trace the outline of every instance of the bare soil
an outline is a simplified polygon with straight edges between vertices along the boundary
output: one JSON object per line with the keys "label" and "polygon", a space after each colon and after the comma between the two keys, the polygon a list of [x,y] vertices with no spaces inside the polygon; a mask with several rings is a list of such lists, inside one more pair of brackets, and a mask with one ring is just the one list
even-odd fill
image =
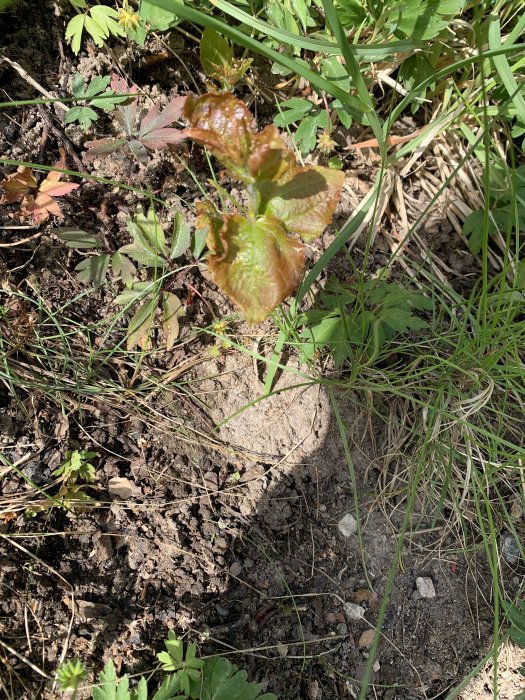
{"label": "bare soil", "polygon": [[[390,449],[384,424],[370,420],[356,395],[336,394],[357,479],[354,485],[329,398],[323,388],[306,382],[296,358],[291,357],[270,398],[257,402],[262,392],[261,369],[248,354],[222,348],[212,354],[213,337],[190,338],[189,328],[204,326],[228,307],[195,269],[180,287],[186,310],[181,346],[171,353],[154,352],[138,372],[117,351],[105,367],[86,369],[85,385],[111,377],[126,378],[130,390],[124,401],[109,393],[80,399],[65,381],[54,403],[42,389],[12,391],[5,380],[0,387],[0,444],[3,453],[18,469],[1,468],[0,632],[3,681],[19,699],[52,698],[51,684],[39,675],[38,669],[52,677],[61,659],[77,656],[97,672],[111,655],[120,673],[141,673],[151,669],[169,628],[198,640],[201,653],[229,653],[249,674],[282,699],[331,700],[357,697],[368,654],[365,631],[374,629],[392,560],[400,556],[383,626],[370,697],[403,700],[446,697],[447,691],[472,668],[489,646],[492,629],[489,574],[481,554],[442,556],[454,540],[419,514],[401,551],[396,552],[404,504],[378,497],[378,485]],[[69,302],[84,289],[70,272],[79,259],[53,238],[48,225],[38,240],[0,250],[1,303],[9,312],[1,332],[19,334],[18,351],[11,359],[27,385],[58,370],[53,362],[36,364],[30,350],[35,313],[31,303],[19,303],[18,291],[33,301],[44,299],[47,310],[58,318],[67,303],[67,323],[89,322],[97,333],[113,312],[111,290],[103,289]],[[111,57],[92,47],[76,61],[63,41],[63,19],[41,2],[29,37],[22,4],[0,19],[2,49],[44,87],[63,97],[77,69],[87,78],[114,69]],[[55,132],[35,107],[0,112],[0,151],[3,157],[53,165],[63,147],[81,160],[83,135],[73,127],[64,128],[59,110],[44,108]],[[173,153],[161,153],[145,167],[117,159],[93,163],[93,174],[155,188],[156,194],[191,217],[191,204],[200,193]],[[94,502],[74,513],[52,508],[29,519],[24,511],[40,496],[35,487],[46,488],[68,449],[91,449],[97,452],[97,482],[87,490]],[[126,214],[138,204],[135,194],[90,182],[63,203],[66,223],[93,231],[102,226],[117,244],[124,234]],[[143,59],[161,50],[152,39],[143,49],[118,46],[116,56],[151,97],[165,99],[195,89],[187,72],[177,60],[149,64]],[[367,189],[373,168],[355,155],[336,223],[343,224]],[[37,96],[28,83],[4,63],[0,65],[0,85],[5,99],[28,99]],[[133,380],[147,375],[177,378],[158,391],[134,395]],[[461,243],[449,224],[440,220],[431,242],[453,252]],[[256,333],[237,326],[236,340],[257,354],[269,327]],[[359,519],[362,537],[341,535],[337,524],[347,512]],[[416,595],[416,577],[431,577],[437,594],[431,600]],[[386,240],[379,236],[370,254],[378,267],[385,263],[390,249]],[[200,82],[194,46],[177,48]],[[364,618],[355,622],[345,617],[344,602],[364,606]],[[124,479],[130,495],[111,494],[108,482],[116,477]],[[196,153],[191,167],[204,185],[209,171]],[[28,232],[2,229],[2,241],[17,242]],[[13,208],[2,211],[2,226],[16,225]],[[460,279],[473,260],[461,255],[456,274]],[[329,232],[309,250],[314,257],[333,234]],[[334,263],[337,274],[350,275],[343,258]],[[261,100],[257,107],[262,120],[272,107]]]}

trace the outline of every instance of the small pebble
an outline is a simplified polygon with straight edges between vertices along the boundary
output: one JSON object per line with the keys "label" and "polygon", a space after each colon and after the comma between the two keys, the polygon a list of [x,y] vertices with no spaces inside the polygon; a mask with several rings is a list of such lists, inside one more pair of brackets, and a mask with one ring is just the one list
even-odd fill
{"label": "small pebble", "polygon": [[361,620],[364,616],[365,612],[365,608],[357,604],[348,602],[344,604],[343,608],[346,618],[351,621],[356,621]]}
{"label": "small pebble", "polygon": [[287,655],[288,651],[288,646],[280,642],[276,644],[276,649],[279,654],[281,657],[285,657]]}
{"label": "small pebble", "polygon": [[374,672],[377,673],[381,668],[379,661],[376,659],[373,664],[373,668],[372,666]]}
{"label": "small pebble", "polygon": [[351,513],[346,513],[340,520],[338,524],[338,528],[340,533],[345,537],[351,537],[357,530],[357,522]]}
{"label": "small pebble", "polygon": [[374,639],[375,633],[375,629],[368,629],[363,632],[360,636],[358,643],[360,649],[367,650],[371,648]]}
{"label": "small pebble", "polygon": [[432,599],[436,597],[436,593],[432,579],[428,577],[416,577],[416,585],[417,591],[422,598]]}
{"label": "small pebble", "polygon": [[348,626],[344,623],[339,623],[336,628],[337,633],[340,635],[344,635],[348,634]]}
{"label": "small pebble", "polygon": [[513,564],[517,562],[520,556],[520,552],[519,545],[515,538],[511,535],[508,535],[503,538],[501,550],[503,558],[510,564]]}

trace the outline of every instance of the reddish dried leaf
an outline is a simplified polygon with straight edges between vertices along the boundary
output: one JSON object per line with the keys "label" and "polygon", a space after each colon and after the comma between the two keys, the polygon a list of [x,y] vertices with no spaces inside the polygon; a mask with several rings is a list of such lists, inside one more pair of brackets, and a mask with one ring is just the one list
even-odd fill
{"label": "reddish dried leaf", "polygon": [[[128,136],[132,135],[135,125],[137,117],[137,106],[138,102],[136,97],[134,98],[130,97],[126,103],[119,105],[115,113],[115,117]],[[115,93],[125,94],[128,93],[138,93],[138,88],[136,85],[128,86],[126,80],[115,73],[112,73],[110,87]]]}
{"label": "reddish dried leaf", "polygon": [[166,341],[166,349],[171,350],[175,342],[179,335],[179,323],[178,318],[184,315],[185,311],[180,300],[174,293],[166,292],[163,296],[163,330]]}
{"label": "reddish dried leaf", "polygon": [[241,309],[250,323],[261,322],[282,301],[295,289],[302,277],[304,262],[304,250],[302,244],[288,235],[284,227],[278,219],[267,216],[249,220],[239,215],[224,216],[222,229],[218,235],[211,231],[207,242],[213,254],[207,259],[213,280]]}
{"label": "reddish dried leaf", "polygon": [[155,131],[169,126],[175,121],[182,117],[186,96],[173,98],[164,109],[159,114],[159,107],[155,104],[141,121],[139,136],[148,135]]}
{"label": "reddish dried leaf", "polygon": [[139,141],[145,146],[151,149],[164,149],[170,144],[174,144],[184,140],[185,136],[182,130],[174,128],[161,128],[163,129],[158,129],[146,135],[140,136]]}
{"label": "reddish dried leaf", "polygon": [[320,235],[331,221],[338,201],[345,177],[343,172],[318,166],[298,167],[289,169],[284,178],[278,181],[268,181],[260,183],[259,190],[261,197],[261,211],[279,218],[286,226],[288,230],[299,235],[305,240],[310,240]]}
{"label": "reddish dried leaf", "polygon": [[24,166],[19,166],[16,172],[9,175],[0,183],[0,185],[5,191],[0,200],[2,204],[14,203],[21,200],[30,193],[30,191],[37,188],[37,182],[32,173],[31,169]]}
{"label": "reddish dried leaf", "polygon": [[99,156],[105,156],[121,148],[125,144],[127,143],[127,139],[102,138],[104,139],[101,139],[85,142],[84,147],[89,150],[84,155],[84,160],[89,160]]}
{"label": "reddish dried leaf", "polygon": [[[62,218],[63,214],[58,203],[54,201],[53,197],[64,195],[79,187],[79,184],[58,182],[63,174],[52,169],[39,187],[30,169],[20,165],[17,172],[7,177],[1,184],[6,191],[0,200],[1,203],[7,203],[20,202],[20,218],[31,218],[35,223],[39,224],[45,221],[52,215]],[[65,165],[63,159],[54,166],[63,169]]]}
{"label": "reddish dried leaf", "polygon": [[189,137],[208,148],[236,177],[247,182],[255,181],[248,168],[248,160],[252,152],[253,137],[255,130],[253,117],[244,103],[229,94],[206,94],[197,98],[190,96],[186,100],[184,112],[192,127],[185,132]]}

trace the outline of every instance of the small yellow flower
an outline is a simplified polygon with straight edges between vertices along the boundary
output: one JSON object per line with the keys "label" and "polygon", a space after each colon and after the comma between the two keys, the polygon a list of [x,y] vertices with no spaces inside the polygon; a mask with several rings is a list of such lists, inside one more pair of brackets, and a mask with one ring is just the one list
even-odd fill
{"label": "small yellow flower", "polygon": [[323,153],[328,154],[332,152],[337,145],[337,143],[332,139],[329,130],[324,129],[317,139],[317,143],[320,151]]}
{"label": "small yellow flower", "polygon": [[228,321],[224,320],[220,321],[217,321],[213,323],[211,327],[212,331],[218,335],[224,334],[228,328]]}
{"label": "small yellow flower", "polygon": [[140,22],[140,15],[132,10],[126,2],[123,7],[118,10],[119,17],[118,22],[121,25],[126,29],[136,29]]}

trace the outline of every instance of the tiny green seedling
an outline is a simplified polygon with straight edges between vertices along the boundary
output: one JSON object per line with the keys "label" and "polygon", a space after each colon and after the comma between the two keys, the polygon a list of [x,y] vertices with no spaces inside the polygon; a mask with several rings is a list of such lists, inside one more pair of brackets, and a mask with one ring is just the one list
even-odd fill
{"label": "tiny green seedling", "polygon": [[[197,644],[191,643],[185,649],[182,639],[177,637],[173,631],[169,631],[165,644],[166,650],[157,654],[161,665],[161,670],[168,673],[159,688],[150,695],[147,680],[142,677],[134,688],[130,687],[130,679],[126,676],[118,679],[112,658],[107,662],[98,677],[98,682],[92,689],[91,700],[279,700],[273,693],[260,694],[261,685],[248,681],[246,671],[240,669],[223,657],[197,658]],[[85,669],[80,661],[76,660],[61,665],[57,674],[61,690],[73,689],[75,699],[80,684],[85,677]]]}
{"label": "tiny green seedling", "polygon": [[34,506],[26,510],[26,517],[34,517],[39,513],[58,506],[73,511],[82,503],[91,502],[92,498],[85,492],[85,488],[96,479],[95,466],[89,461],[98,456],[96,452],[84,450],[72,450],[66,452],[65,460],[51,474],[57,478],[60,487],[54,498],[44,499]]}
{"label": "tiny green seedling", "polygon": [[222,90],[231,91],[235,85],[239,82],[246,73],[252,63],[252,59],[235,59],[232,46],[228,40],[217,32],[207,27],[203,32],[200,43],[200,59],[203,70],[211,79],[220,83]]}
{"label": "tiny green seedling", "polygon": [[271,125],[257,133],[252,115],[243,102],[228,94],[207,94],[197,98],[187,97],[185,114],[191,126],[184,134],[204,146],[245,186],[247,207],[244,213],[221,214],[207,203],[200,203],[196,224],[197,228],[206,230],[209,250],[208,265],[213,281],[241,308],[249,322],[256,323],[261,321],[296,288],[302,277],[304,264],[304,247],[297,235],[307,241],[319,236],[331,221],[344,181],[344,173],[319,166],[300,166],[294,155],[285,145],[276,127]]}
{"label": "tiny green seedling", "polygon": [[57,672],[57,681],[61,691],[72,690],[71,700],[76,700],[78,691],[80,685],[87,677],[88,673],[83,663],[78,659],[74,659],[72,660],[67,660],[61,664]]}

